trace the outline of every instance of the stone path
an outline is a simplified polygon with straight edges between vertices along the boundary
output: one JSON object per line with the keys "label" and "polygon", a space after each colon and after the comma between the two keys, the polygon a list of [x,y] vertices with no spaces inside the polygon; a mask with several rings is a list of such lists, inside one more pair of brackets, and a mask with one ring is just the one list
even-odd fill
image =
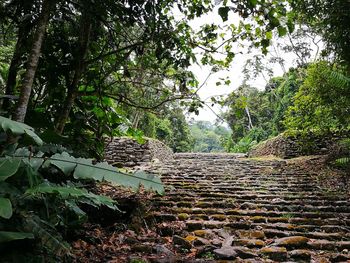
{"label": "stone path", "polygon": [[350,262],[350,200],[346,195],[322,190],[318,187],[317,176],[305,173],[302,169],[289,170],[284,161],[260,161],[246,159],[234,154],[176,154],[174,160],[164,164],[154,164],[148,167],[149,171],[160,173],[165,184],[171,187],[164,197],[156,197],[153,208],[149,213],[148,219],[154,222],[158,232],[164,237],[169,237],[180,252],[196,251],[196,258],[202,262],[221,259],[231,260],[242,259],[252,262],[267,262],[271,261],[284,262]]}

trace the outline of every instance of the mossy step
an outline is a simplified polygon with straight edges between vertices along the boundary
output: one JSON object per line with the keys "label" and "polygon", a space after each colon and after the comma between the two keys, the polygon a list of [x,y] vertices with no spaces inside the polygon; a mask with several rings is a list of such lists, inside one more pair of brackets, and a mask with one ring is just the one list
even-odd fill
{"label": "mossy step", "polygon": [[270,223],[274,224],[279,223],[285,223],[299,225],[312,225],[321,227],[323,225],[332,225],[345,226],[350,225],[350,218],[344,219],[337,218],[335,213],[329,213],[325,214],[315,213],[308,214],[308,217],[303,217],[304,213],[291,213],[277,212],[273,211],[271,212],[259,211],[239,210],[237,209],[231,210],[216,208],[197,208],[181,207],[183,208],[175,207],[164,207],[164,212],[171,214],[188,213],[190,218],[195,218],[198,214],[207,215],[208,217],[219,214],[221,215],[225,215],[228,220],[232,222],[241,221],[249,221],[253,223]]}
{"label": "mossy step", "polygon": [[[292,213],[276,211],[269,211],[255,210],[251,210],[231,209],[233,210],[228,210],[224,212],[228,215],[235,215],[246,216],[250,216],[254,222],[254,218],[258,219],[259,217],[263,218],[270,217],[289,217],[294,216],[292,217],[309,218],[333,218],[336,214],[332,212],[294,212]],[[345,218],[350,218],[350,213],[341,213],[340,215]],[[266,221],[265,219],[261,222]]]}
{"label": "mossy step", "polygon": [[345,226],[333,225],[315,225],[309,224],[305,225],[301,224],[281,223],[273,223],[275,224],[268,223],[264,224],[260,223],[255,223],[251,225],[254,226],[258,228],[274,228],[278,230],[290,231],[307,232],[316,231],[314,232],[330,233],[339,232],[346,233],[350,233],[350,229],[349,228]]}
{"label": "mossy step", "polygon": [[252,198],[256,197],[257,198],[259,197],[268,199],[272,199],[276,198],[281,197],[288,200],[292,199],[313,199],[320,200],[325,199],[329,200],[338,201],[345,200],[346,196],[341,194],[337,192],[331,193],[325,193],[320,191],[306,192],[292,191],[288,191],[288,189],[283,189],[277,192],[266,190],[253,191],[251,190],[238,191],[232,190],[224,190],[216,188],[204,189],[192,189],[191,192],[196,194],[201,195],[201,193],[206,193],[209,191],[213,193],[218,192],[222,193],[223,192],[227,194],[231,194],[235,196],[241,196],[245,198],[252,197]]}
{"label": "mossy step", "polygon": [[223,193],[219,191],[215,190],[208,192],[197,190],[191,192],[194,194],[203,197],[212,197],[218,194],[223,194],[228,195],[232,198],[239,200],[244,200],[246,201],[259,199],[264,200],[264,199],[269,200],[274,199],[281,198],[287,201],[290,200],[305,200],[305,202],[314,201],[321,201],[325,200],[337,202],[338,201],[346,201],[349,199],[345,195],[323,196],[318,193],[317,195],[312,195],[301,193],[295,193],[285,192],[284,195],[271,194],[267,193],[263,194],[259,194],[250,192],[243,193],[231,192],[227,192]]}
{"label": "mossy step", "polygon": [[341,240],[349,241],[350,239],[350,235],[345,233],[339,232],[341,233],[334,233],[314,232],[303,232],[293,231],[281,230],[268,228],[263,230],[267,238],[273,238],[278,237],[278,238],[294,236],[303,236],[314,239],[321,239],[331,241],[343,241]]}
{"label": "mossy step", "polygon": [[197,196],[190,192],[182,192],[180,197],[178,193],[168,194],[165,196],[157,196],[153,198],[153,201],[176,201],[174,202],[181,201],[193,201],[194,199],[199,202],[211,202],[220,200],[224,201],[228,200],[238,204],[249,203],[256,205],[283,205],[288,206],[292,205],[309,206],[321,206],[328,207],[326,206],[345,207],[350,207],[350,202],[346,200],[337,201],[321,200],[308,199],[306,200],[302,199],[292,200],[284,200],[281,198],[276,198],[273,200],[267,199],[269,200],[261,200],[259,199],[248,201],[241,198],[233,198],[232,195],[223,193],[217,194],[213,194],[209,193],[210,196],[208,197]]}

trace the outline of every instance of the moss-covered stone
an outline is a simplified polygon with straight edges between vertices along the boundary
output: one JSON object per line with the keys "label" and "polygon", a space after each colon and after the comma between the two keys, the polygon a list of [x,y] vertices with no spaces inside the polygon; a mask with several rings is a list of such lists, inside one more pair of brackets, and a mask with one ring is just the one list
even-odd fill
{"label": "moss-covered stone", "polygon": [[220,221],[225,221],[226,220],[226,216],[222,214],[213,214],[215,215],[211,215],[212,219]]}
{"label": "moss-covered stone", "polygon": [[233,245],[238,246],[245,246],[249,248],[260,248],[265,246],[267,244],[264,241],[256,239],[238,239],[233,241]]}
{"label": "moss-covered stone", "polygon": [[235,216],[240,215],[241,215],[241,211],[237,209],[231,209],[227,211],[226,214],[229,215],[237,215]]}
{"label": "moss-covered stone", "polygon": [[192,235],[188,235],[188,237],[187,235],[185,239],[191,243],[195,240],[197,239],[197,237]]}
{"label": "moss-covered stone", "polygon": [[209,218],[209,216],[205,214],[197,214],[191,217],[193,218],[191,219],[196,220],[208,220]]}
{"label": "moss-covered stone", "polygon": [[287,223],[289,222],[289,218],[281,217],[270,217],[266,219],[268,220],[267,221],[271,223],[275,223],[279,222],[283,223]]}
{"label": "moss-covered stone", "polygon": [[204,237],[202,238],[208,237],[209,233],[207,230],[197,230],[193,231],[194,234],[195,235],[199,237]]}
{"label": "moss-covered stone", "polygon": [[188,219],[189,217],[190,216],[186,213],[180,213],[179,215],[178,213],[178,218],[180,221],[184,221]]}
{"label": "moss-covered stone", "polygon": [[255,223],[266,223],[267,219],[265,217],[261,216],[254,216],[249,219]]}
{"label": "moss-covered stone", "polygon": [[186,201],[180,201],[182,202],[178,202],[177,205],[179,207],[192,207],[193,206],[192,202]]}
{"label": "moss-covered stone", "polygon": [[209,202],[200,202],[196,203],[196,206],[202,208],[209,208],[213,207],[213,204]]}
{"label": "moss-covered stone", "polygon": [[185,213],[188,214],[192,212],[192,209],[191,208],[187,208],[181,207],[182,208],[178,208],[174,209],[175,212],[181,214],[181,213]]}
{"label": "moss-covered stone", "polygon": [[293,236],[289,237],[282,238],[275,240],[274,245],[279,247],[294,248],[301,248],[306,246],[309,240],[309,238],[302,236]]}
{"label": "moss-covered stone", "polygon": [[189,232],[190,231],[199,230],[203,228],[203,223],[200,221],[187,221],[186,224],[186,226]]}
{"label": "moss-covered stone", "polygon": [[292,259],[299,260],[310,260],[311,258],[311,252],[307,250],[301,249],[297,250],[294,250],[290,252],[289,251],[289,255]]}
{"label": "moss-covered stone", "polygon": [[265,247],[261,249],[259,251],[261,255],[269,258],[273,260],[281,261],[282,260],[286,260],[287,258],[287,249],[283,247]]}
{"label": "moss-covered stone", "polygon": [[265,237],[265,233],[262,231],[255,230],[251,230],[245,231],[246,230],[243,230],[239,231],[239,234],[241,238],[247,238],[260,239],[264,239]]}

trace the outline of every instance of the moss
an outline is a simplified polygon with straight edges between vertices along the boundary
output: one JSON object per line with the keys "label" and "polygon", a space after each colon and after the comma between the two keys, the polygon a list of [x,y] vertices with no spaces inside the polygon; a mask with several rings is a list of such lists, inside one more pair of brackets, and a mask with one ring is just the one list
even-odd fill
{"label": "moss", "polygon": [[289,218],[279,217],[270,217],[272,218],[268,218],[267,221],[271,223],[282,222],[286,223],[289,222]]}
{"label": "moss", "polygon": [[188,184],[186,185],[185,185],[181,188],[188,189],[199,189],[199,185],[195,184]]}
{"label": "moss", "polygon": [[239,239],[241,240],[234,241],[234,245],[250,247],[263,247],[267,244],[264,241],[256,239]]}
{"label": "moss", "polygon": [[193,232],[195,236],[201,237],[205,237],[208,236],[209,232],[205,230],[196,230]]}
{"label": "moss", "polygon": [[180,213],[179,215],[178,213],[178,218],[180,221],[184,221],[188,219],[189,217],[190,216],[186,213]]}
{"label": "moss", "polygon": [[241,216],[231,215],[230,215],[226,217],[230,220],[228,221],[239,221],[243,218]]}
{"label": "moss", "polygon": [[197,239],[197,237],[192,235],[188,235],[185,239],[191,243],[195,240]]}
{"label": "moss", "polygon": [[209,216],[205,214],[198,214],[192,217],[194,218],[192,219],[197,220],[208,220],[209,218]]}
{"label": "moss", "polygon": [[251,220],[252,221],[256,223],[263,223],[267,221],[265,217],[259,216],[255,216],[250,218]]}
{"label": "moss", "polygon": [[294,229],[296,228],[296,226],[289,224],[287,225],[287,229],[291,229],[289,230]]}
{"label": "moss", "polygon": [[196,205],[197,207],[204,208],[212,207],[213,206],[212,203],[206,202],[198,202]]}
{"label": "moss", "polygon": [[287,213],[282,215],[283,218],[287,218],[287,219],[295,217],[296,216],[292,213]]}
{"label": "moss", "polygon": [[287,253],[287,249],[283,247],[265,247],[263,248],[259,251],[263,254],[281,253]]}
{"label": "moss", "polygon": [[216,210],[218,209],[210,208],[206,208],[208,209],[203,209],[202,212],[203,213],[208,215],[213,214],[221,214],[220,211]]}
{"label": "moss", "polygon": [[237,209],[231,209],[227,211],[226,214],[229,215],[241,215],[241,211]]}
{"label": "moss", "polygon": [[280,246],[293,247],[299,247],[305,245],[310,240],[306,237],[302,236],[291,236],[293,237],[288,237],[277,240],[276,239],[276,243]]}
{"label": "moss", "polygon": [[226,220],[226,216],[222,214],[215,214],[211,216],[212,218],[212,219],[220,221],[225,221]]}
{"label": "moss", "polygon": [[239,235],[242,237],[246,238],[261,239],[265,238],[265,233],[262,231],[254,230],[250,231],[246,231],[242,230],[244,231],[239,231]]}
{"label": "moss", "polygon": [[177,208],[173,210],[176,211],[176,212],[181,214],[182,213],[188,213],[186,214],[191,213],[192,209],[188,208],[182,208],[184,207],[180,208]]}
{"label": "moss", "polygon": [[192,207],[193,206],[192,202],[184,201],[180,202],[178,202],[177,205],[179,207]]}

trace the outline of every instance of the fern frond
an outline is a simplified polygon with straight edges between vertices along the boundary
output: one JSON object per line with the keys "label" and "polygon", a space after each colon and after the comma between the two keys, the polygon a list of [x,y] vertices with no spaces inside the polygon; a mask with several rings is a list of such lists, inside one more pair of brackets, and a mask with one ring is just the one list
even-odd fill
{"label": "fern frond", "polygon": [[67,256],[71,255],[70,251],[70,247],[68,243],[63,240],[62,236],[60,236],[53,226],[52,226],[47,222],[35,215],[29,214],[23,214],[24,222],[24,227],[25,231],[33,233],[36,238],[41,242],[42,246],[48,249],[48,251],[52,251],[56,256]]}
{"label": "fern frond", "polygon": [[345,75],[342,73],[338,71],[332,71],[330,75],[330,78],[335,87],[340,88],[344,88],[350,86],[350,78]]}

